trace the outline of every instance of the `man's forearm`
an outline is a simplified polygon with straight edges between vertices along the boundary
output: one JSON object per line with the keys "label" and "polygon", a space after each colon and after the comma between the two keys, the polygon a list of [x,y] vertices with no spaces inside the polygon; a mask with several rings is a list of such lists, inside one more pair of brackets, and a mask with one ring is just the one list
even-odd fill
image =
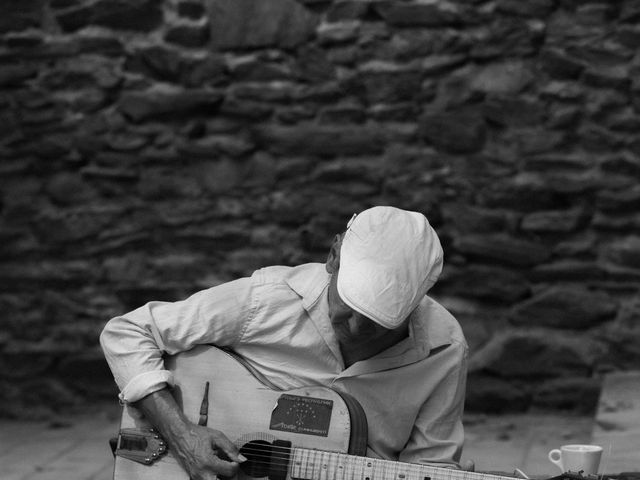
{"label": "man's forearm", "polygon": [[236,474],[239,462],[247,461],[239,452],[237,448],[222,432],[203,426],[197,425],[188,420],[176,402],[168,388],[164,388],[148,395],[133,404],[137,408],[142,411],[146,418],[158,431],[167,443],[171,452],[192,479],[211,479],[213,474],[220,476],[232,477]]}
{"label": "man's forearm", "polygon": [[188,432],[190,423],[177,404],[169,389],[165,387],[146,396],[134,403],[132,405],[140,410],[149,422],[157,429],[160,434],[170,445],[178,438],[182,437]]}

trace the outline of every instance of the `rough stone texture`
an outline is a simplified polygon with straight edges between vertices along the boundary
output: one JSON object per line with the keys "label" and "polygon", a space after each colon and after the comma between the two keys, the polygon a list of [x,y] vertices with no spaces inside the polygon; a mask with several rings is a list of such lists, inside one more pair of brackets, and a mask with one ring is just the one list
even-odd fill
{"label": "rough stone texture", "polygon": [[29,402],[33,412],[53,410],[115,392],[96,345],[104,321],[150,300],[175,300],[266,265],[324,261],[332,237],[354,212],[375,204],[391,204],[425,213],[439,233],[445,250],[445,270],[432,293],[460,319],[470,342],[469,409],[495,412],[533,408],[589,411],[603,371],[636,368],[640,361],[640,310],[636,299],[640,282],[640,139],[640,31],[638,2],[397,0],[165,0],[6,0],[0,7],[0,196],[0,415],[18,415],[15,401]]}
{"label": "rough stone texture", "polygon": [[527,378],[538,379],[577,376],[589,376],[597,362],[604,353],[604,348],[600,343],[585,336],[578,336],[572,333],[556,332],[551,337],[547,332],[540,330],[520,329],[522,330],[508,330],[498,333],[483,347],[475,354],[470,363],[470,372],[486,372],[506,378]]}
{"label": "rough stone texture", "polygon": [[563,286],[541,292],[515,306],[510,315],[510,319],[515,325],[538,326],[547,326],[556,328],[583,329],[596,325],[605,321],[613,319],[617,311],[617,304],[604,292],[594,292],[581,288]]}
{"label": "rough stone texture", "polygon": [[519,385],[500,378],[484,374],[479,374],[475,373],[468,376],[467,385],[467,395],[465,407],[466,411],[473,412],[482,412],[496,414],[511,412],[526,411],[531,403],[531,394],[525,385]]}
{"label": "rough stone texture", "polygon": [[239,49],[269,47],[293,48],[299,45],[311,37],[319,20],[317,16],[306,9],[294,0],[277,0],[266,3],[259,0],[208,0],[211,29],[211,43],[214,48],[223,49]]}

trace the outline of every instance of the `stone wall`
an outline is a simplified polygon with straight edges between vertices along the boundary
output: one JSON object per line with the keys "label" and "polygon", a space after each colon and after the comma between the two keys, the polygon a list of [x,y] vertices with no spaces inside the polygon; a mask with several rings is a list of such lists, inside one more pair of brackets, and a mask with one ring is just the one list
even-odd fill
{"label": "stone wall", "polygon": [[589,411],[594,405],[603,371],[636,368],[640,361],[640,302],[636,299],[640,277],[640,137],[640,1],[514,0],[164,0],[4,0],[0,17],[0,226],[0,402],[3,415],[42,415],[116,393],[96,342],[104,321],[152,299],[172,300],[270,264],[323,261],[332,237],[356,211],[379,203],[425,212],[440,234],[446,253],[446,268],[433,293],[459,317],[471,345],[468,409],[486,411],[556,408]]}

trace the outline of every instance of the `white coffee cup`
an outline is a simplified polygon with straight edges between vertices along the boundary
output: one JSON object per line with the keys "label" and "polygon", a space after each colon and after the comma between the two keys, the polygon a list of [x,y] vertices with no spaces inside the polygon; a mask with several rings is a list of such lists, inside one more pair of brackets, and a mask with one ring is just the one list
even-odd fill
{"label": "white coffee cup", "polygon": [[597,473],[603,449],[599,446],[595,445],[578,444],[562,445],[559,449],[554,449],[549,452],[548,456],[549,460],[560,468],[563,473],[568,471],[575,472],[581,472],[585,475],[592,475]]}

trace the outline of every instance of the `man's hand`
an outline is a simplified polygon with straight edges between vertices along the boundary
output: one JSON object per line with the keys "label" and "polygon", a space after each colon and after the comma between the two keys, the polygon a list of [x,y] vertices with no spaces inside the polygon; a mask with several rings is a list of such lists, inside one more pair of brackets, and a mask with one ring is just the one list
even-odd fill
{"label": "man's hand", "polygon": [[148,420],[160,433],[167,443],[171,452],[192,480],[212,480],[217,475],[228,477],[235,476],[240,463],[247,460],[239,452],[235,445],[221,432],[204,426],[195,425],[186,418],[176,403],[170,392],[165,388],[146,396],[133,405],[140,409]]}
{"label": "man's hand", "polygon": [[192,480],[206,480],[213,479],[215,474],[226,477],[232,477],[236,475],[240,462],[247,460],[238,451],[234,444],[221,432],[207,427],[190,424],[185,432],[178,438],[171,439],[170,447],[174,455],[189,475]]}

